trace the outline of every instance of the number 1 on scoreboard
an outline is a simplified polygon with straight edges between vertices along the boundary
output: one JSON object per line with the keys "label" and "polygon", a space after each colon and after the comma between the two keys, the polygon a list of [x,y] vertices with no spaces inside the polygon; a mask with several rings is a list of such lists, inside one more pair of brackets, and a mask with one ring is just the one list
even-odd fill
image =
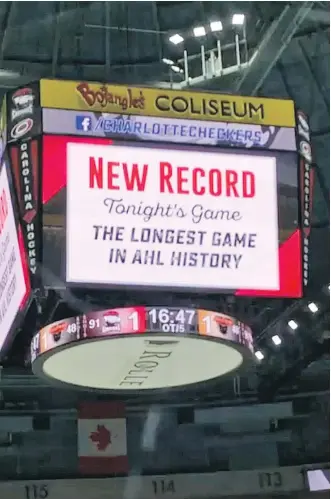
{"label": "number 1 on scoreboard", "polygon": [[123,333],[127,333],[131,332],[136,333],[141,333],[145,332],[146,328],[146,309],[143,307],[137,307],[133,308],[129,308],[123,309],[123,316],[121,317],[122,321],[121,332]]}

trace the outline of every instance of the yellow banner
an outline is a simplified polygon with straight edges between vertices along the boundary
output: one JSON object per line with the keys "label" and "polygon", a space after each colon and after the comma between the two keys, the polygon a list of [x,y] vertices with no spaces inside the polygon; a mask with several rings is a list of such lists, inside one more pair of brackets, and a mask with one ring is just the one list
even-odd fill
{"label": "yellow banner", "polygon": [[180,91],[163,89],[94,83],[44,79],[40,81],[41,101],[41,107],[112,113],[119,113],[160,117],[196,119],[213,121],[291,127],[295,127],[295,114],[293,101],[287,100],[226,95],[202,92]]}

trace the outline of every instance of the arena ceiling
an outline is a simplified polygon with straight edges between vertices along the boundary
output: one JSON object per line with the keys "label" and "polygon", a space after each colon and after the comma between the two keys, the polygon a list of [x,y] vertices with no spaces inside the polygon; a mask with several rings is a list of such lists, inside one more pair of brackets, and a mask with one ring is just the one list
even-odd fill
{"label": "arena ceiling", "polygon": [[[235,52],[233,45],[236,32],[242,40],[241,26],[232,27],[233,14],[244,14],[247,45],[242,46],[241,60],[242,68],[215,78],[194,78],[190,85],[227,92],[291,98],[310,116],[313,138],[315,159],[318,166],[318,180],[316,188],[315,207],[316,218],[321,222],[327,220],[325,199],[330,185],[329,164],[330,121],[329,76],[329,2],[165,2],[0,2],[0,85],[3,90],[40,77],[46,77],[128,83],[189,87],[182,72],[176,72],[163,60],[172,61],[181,69],[184,49],[188,51],[190,76],[201,73],[201,60],[199,56],[202,43],[206,52],[216,48],[218,39],[224,48],[224,66],[233,67],[232,58]],[[206,27],[206,36],[194,37],[193,29],[199,26]],[[223,31],[211,31],[209,24],[216,21],[222,21]],[[168,40],[174,34],[180,34],[185,40],[176,45]],[[244,63],[250,60],[255,53],[254,61],[246,67]]]}
{"label": "arena ceiling", "polygon": [[[263,392],[271,393],[269,374],[271,370],[279,375],[275,386],[287,377],[290,368],[294,377],[315,360],[324,356],[326,348],[317,349],[329,328],[328,323],[328,266],[330,162],[330,81],[329,2],[316,1],[286,2],[154,2],[0,2],[0,90],[3,94],[9,89],[42,77],[87,80],[180,88],[203,88],[226,93],[291,98],[310,118],[316,168],[313,247],[315,276],[310,299],[319,299],[325,309],[317,324],[307,312],[307,301],[257,301],[231,303],[220,298],[215,307],[237,312],[257,330],[264,346],[270,344],[270,335],[287,327],[288,321],[294,315],[300,318],[306,332],[306,340],[299,343],[293,340],[290,349],[285,348],[262,368]],[[201,67],[201,49],[209,56],[219,45],[223,48],[224,72],[215,76],[211,69]],[[57,311],[49,311],[55,320],[58,316],[81,308],[79,299],[66,296]],[[319,362],[317,370],[310,369],[307,379],[321,374],[328,363]],[[232,26],[233,14],[244,14],[244,25]],[[222,21],[222,31],[212,31],[210,22]],[[205,27],[205,35],[197,37],[193,34],[196,27]],[[175,33],[184,39],[175,45],[169,40]],[[188,56],[188,79],[185,72],[184,49]],[[92,304],[98,302],[98,297],[92,294],[88,298]],[[236,51],[235,36],[238,35],[240,60]],[[247,386],[248,391],[257,384],[251,376],[251,386]],[[128,298],[120,295],[122,303]]]}

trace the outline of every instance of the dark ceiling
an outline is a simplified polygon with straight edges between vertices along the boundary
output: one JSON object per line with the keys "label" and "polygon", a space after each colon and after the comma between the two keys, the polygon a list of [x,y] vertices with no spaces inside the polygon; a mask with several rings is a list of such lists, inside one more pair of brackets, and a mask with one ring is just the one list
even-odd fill
{"label": "dark ceiling", "polygon": [[[330,161],[330,81],[329,2],[130,2],[0,2],[0,88],[2,92],[31,80],[46,77],[142,84],[178,88],[208,88],[216,91],[290,98],[310,117],[316,172],[314,207],[314,224],[316,228],[313,234],[315,279],[311,289],[311,299],[329,300],[325,293],[329,278],[328,271]],[[234,304],[229,301],[222,306],[231,312],[235,309],[248,317],[248,321],[259,333],[262,343],[267,345],[273,331],[285,328],[289,317],[299,316],[307,337],[300,345],[293,340],[290,348],[277,356],[277,361],[268,361],[261,369],[266,376],[271,365],[278,374],[277,383],[287,374],[289,366],[296,370],[292,376],[325,354],[325,344],[321,351],[317,349],[325,330],[329,330],[327,310],[316,327],[305,314],[307,300],[291,303],[284,301],[260,301],[256,305],[253,301]],[[217,49],[217,43],[221,44],[227,71],[215,76],[207,72],[201,77],[201,44],[207,54]],[[206,37],[198,38],[193,37],[193,28],[197,26],[209,26],[210,21],[222,20],[224,30],[218,34],[207,31]],[[231,20],[234,13],[245,13],[245,28],[231,26]],[[184,49],[188,53],[190,79],[185,79],[183,60]],[[237,60],[234,42],[236,33],[244,41],[240,43],[240,65]],[[168,39],[175,33],[182,34],[184,41],[175,46]],[[274,391],[269,378],[263,386],[264,393]],[[65,303],[61,315],[71,309]],[[319,375],[326,365],[320,361]],[[162,59],[173,61],[173,68]]]}
{"label": "dark ceiling", "polygon": [[[312,130],[315,160],[319,168],[315,199],[315,214],[319,221],[327,221],[327,198],[330,185],[329,165],[330,119],[329,77],[330,69],[329,24],[329,2],[153,2],[5,2],[0,3],[0,87],[2,91],[30,80],[46,77],[170,86],[185,88],[192,86],[226,92],[292,98],[310,117]],[[166,58],[181,66],[184,48],[188,52],[190,77],[201,73],[200,49],[203,43],[207,55],[221,41],[225,66],[234,68],[235,50],[233,44],[236,32],[242,40],[242,30],[234,30],[231,21],[234,13],[245,13],[246,43],[241,45],[241,67],[217,77],[194,78],[189,82],[184,81],[184,75],[173,71],[162,59]],[[218,33],[207,31],[206,37],[194,38],[192,29],[197,26],[209,26],[210,21],[221,20],[224,30]],[[182,34],[185,42],[175,45],[168,41],[174,33]]]}

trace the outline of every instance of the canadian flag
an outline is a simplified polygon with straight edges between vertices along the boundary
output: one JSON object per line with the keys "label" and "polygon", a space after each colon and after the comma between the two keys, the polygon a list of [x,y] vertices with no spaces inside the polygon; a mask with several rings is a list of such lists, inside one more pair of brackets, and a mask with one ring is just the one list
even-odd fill
{"label": "canadian flag", "polygon": [[85,403],[80,406],[78,413],[78,447],[79,469],[82,473],[93,475],[101,474],[128,473],[128,459],[127,452],[125,408],[124,404],[115,402],[113,403],[93,402],[91,403]]}

